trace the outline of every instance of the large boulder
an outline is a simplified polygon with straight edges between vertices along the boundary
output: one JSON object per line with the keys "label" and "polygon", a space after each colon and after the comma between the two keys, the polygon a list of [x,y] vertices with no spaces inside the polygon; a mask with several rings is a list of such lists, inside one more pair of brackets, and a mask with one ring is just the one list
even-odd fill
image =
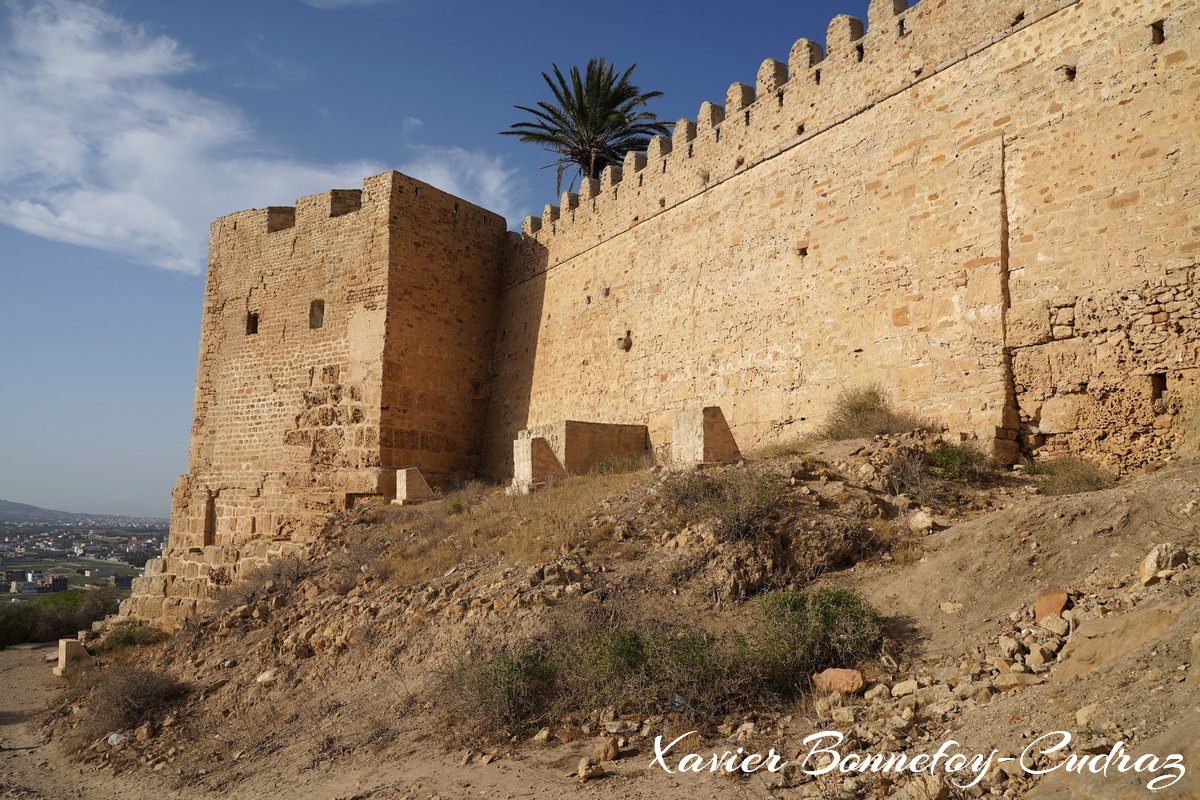
{"label": "large boulder", "polygon": [[1172,604],[1163,604],[1117,616],[1087,620],[1078,628],[1060,657],[1063,663],[1054,678],[1061,682],[1083,677],[1158,638],[1175,623],[1188,604],[1184,602]]}

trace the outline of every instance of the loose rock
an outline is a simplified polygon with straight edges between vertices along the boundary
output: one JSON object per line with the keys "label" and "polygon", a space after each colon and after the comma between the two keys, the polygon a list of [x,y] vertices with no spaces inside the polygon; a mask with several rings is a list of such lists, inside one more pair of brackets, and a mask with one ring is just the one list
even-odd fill
{"label": "loose rock", "polygon": [[1154,547],[1143,560],[1139,567],[1139,578],[1142,585],[1147,586],[1155,584],[1160,580],[1159,573],[1165,570],[1174,569],[1187,563],[1188,557],[1186,550],[1174,544],[1168,543],[1163,543]]}
{"label": "loose rock", "polygon": [[814,685],[817,690],[824,692],[837,692],[843,694],[855,695],[862,694],[867,686],[864,676],[860,671],[852,669],[828,669],[813,676]]}
{"label": "loose rock", "polygon": [[592,752],[592,759],[597,762],[614,761],[620,757],[620,750],[618,744],[617,739],[612,737],[603,737],[594,748]]}
{"label": "loose rock", "polygon": [[1035,604],[1035,620],[1039,622],[1046,617],[1052,615],[1061,615],[1069,603],[1069,593],[1064,589],[1056,586],[1045,589],[1039,596]]}
{"label": "loose rock", "polygon": [[583,757],[579,763],[577,770],[577,778],[579,782],[583,782],[601,777],[605,774],[605,770],[603,766],[594,759],[590,757]]}

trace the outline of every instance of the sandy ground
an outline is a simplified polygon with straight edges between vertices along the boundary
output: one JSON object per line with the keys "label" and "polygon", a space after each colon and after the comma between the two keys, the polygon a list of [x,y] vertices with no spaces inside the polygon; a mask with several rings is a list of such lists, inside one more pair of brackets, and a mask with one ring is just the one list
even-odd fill
{"label": "sandy ground", "polygon": [[155,786],[143,776],[131,781],[115,777],[109,772],[98,772],[72,762],[54,747],[44,743],[29,724],[30,720],[46,706],[58,681],[51,672],[53,664],[45,659],[57,653],[57,643],[40,645],[23,645],[0,651],[0,797],[25,799],[87,797],[121,794],[132,799],[154,796],[165,797],[161,786]]}
{"label": "sandy ground", "polygon": [[53,800],[60,798],[120,797],[124,800],[155,800],[217,796],[247,800],[284,797],[291,799],[366,797],[381,800],[392,798],[494,798],[498,800],[605,797],[615,800],[701,796],[754,798],[767,796],[766,787],[745,781],[739,785],[707,775],[678,778],[647,768],[652,756],[637,754],[618,762],[607,777],[581,785],[568,776],[580,756],[579,748],[567,747],[536,751],[519,761],[504,758],[491,764],[461,765],[461,754],[434,754],[419,746],[423,738],[417,731],[406,732],[413,742],[411,755],[397,759],[354,758],[334,772],[282,775],[271,770],[261,770],[230,789],[218,792],[204,786],[172,784],[172,776],[161,777],[145,769],[116,774],[110,769],[80,765],[55,744],[45,744],[28,723],[51,701],[58,683],[46,658],[56,652],[54,644],[15,647],[0,652],[0,799]]}

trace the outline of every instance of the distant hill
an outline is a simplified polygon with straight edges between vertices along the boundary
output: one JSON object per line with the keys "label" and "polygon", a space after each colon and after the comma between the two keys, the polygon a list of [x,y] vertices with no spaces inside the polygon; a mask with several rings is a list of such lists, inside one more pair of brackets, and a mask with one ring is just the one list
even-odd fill
{"label": "distant hill", "polygon": [[165,519],[146,517],[134,517],[113,515],[63,512],[0,499],[0,523],[37,523],[68,524],[86,521],[104,524],[123,525],[156,521],[166,523]]}

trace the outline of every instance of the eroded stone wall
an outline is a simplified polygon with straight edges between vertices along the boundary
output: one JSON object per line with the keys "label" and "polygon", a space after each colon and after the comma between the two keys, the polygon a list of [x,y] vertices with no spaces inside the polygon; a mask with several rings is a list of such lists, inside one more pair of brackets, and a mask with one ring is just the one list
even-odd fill
{"label": "eroded stone wall", "polygon": [[1047,302],[1053,338],[1015,350],[1014,364],[1025,438],[1034,455],[1041,457],[1084,454],[1123,472],[1195,449],[1197,441],[1196,413],[1200,398],[1200,304],[1196,289],[1197,269],[1188,266],[1125,288],[1100,290],[1087,297],[1064,296]]}

